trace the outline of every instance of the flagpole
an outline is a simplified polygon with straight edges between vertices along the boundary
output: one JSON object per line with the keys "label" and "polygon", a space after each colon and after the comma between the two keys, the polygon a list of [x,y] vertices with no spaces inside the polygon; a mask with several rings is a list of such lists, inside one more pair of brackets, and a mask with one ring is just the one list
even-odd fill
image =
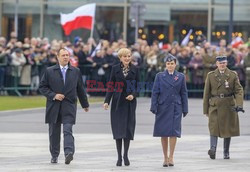
{"label": "flagpole", "polygon": [[[92,25],[90,36],[90,38],[93,38],[94,28],[95,20],[95,16],[94,14],[93,18],[92,22],[93,20]],[[95,12],[96,10],[96,4],[95,6]]]}
{"label": "flagpole", "polygon": [[16,0],[15,8],[15,12],[14,23],[14,27],[16,34],[17,38],[18,36],[18,12],[19,0]]}
{"label": "flagpole", "polygon": [[94,27],[94,23],[95,23],[93,19],[92,27],[91,31],[90,38],[93,38]]}

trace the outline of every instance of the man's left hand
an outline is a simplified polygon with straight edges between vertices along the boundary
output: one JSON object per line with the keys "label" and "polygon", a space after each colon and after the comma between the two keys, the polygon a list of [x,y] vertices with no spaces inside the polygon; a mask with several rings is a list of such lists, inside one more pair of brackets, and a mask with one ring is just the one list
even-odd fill
{"label": "man's left hand", "polygon": [[89,108],[83,108],[85,112],[88,112],[89,110]]}

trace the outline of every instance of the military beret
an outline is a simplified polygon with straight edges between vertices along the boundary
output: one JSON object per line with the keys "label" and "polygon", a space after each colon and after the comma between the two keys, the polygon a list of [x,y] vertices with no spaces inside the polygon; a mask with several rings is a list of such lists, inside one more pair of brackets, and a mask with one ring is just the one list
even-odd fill
{"label": "military beret", "polygon": [[169,53],[168,54],[164,59],[164,62],[168,62],[175,61],[176,63],[176,57]]}
{"label": "military beret", "polygon": [[222,62],[223,61],[227,61],[227,57],[225,56],[217,56],[216,59],[216,61]]}

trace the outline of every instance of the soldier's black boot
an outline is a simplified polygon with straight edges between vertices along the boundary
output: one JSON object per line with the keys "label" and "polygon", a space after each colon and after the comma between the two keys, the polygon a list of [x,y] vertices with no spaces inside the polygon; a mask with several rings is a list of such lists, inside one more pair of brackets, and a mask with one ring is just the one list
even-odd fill
{"label": "soldier's black boot", "polygon": [[211,159],[215,159],[216,155],[217,142],[218,138],[217,136],[210,136],[210,149],[208,151],[208,155],[209,155]]}
{"label": "soldier's black boot", "polygon": [[229,150],[231,138],[230,137],[228,138],[224,138],[224,159],[230,159],[229,152]]}

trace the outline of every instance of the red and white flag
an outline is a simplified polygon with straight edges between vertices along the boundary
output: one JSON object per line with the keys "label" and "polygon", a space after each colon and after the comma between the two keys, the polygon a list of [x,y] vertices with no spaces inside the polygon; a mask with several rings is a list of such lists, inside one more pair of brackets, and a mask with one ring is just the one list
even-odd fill
{"label": "red and white flag", "polygon": [[244,43],[241,37],[236,37],[232,40],[231,44],[233,49],[234,48],[239,48],[237,47]]}
{"label": "red and white flag", "polygon": [[96,4],[94,3],[92,4],[90,4],[84,5],[76,9],[71,13],[67,14],[60,14],[61,16],[61,24],[65,33],[65,35],[70,35],[71,32],[76,29],[83,28],[91,30],[94,23],[95,16]]}

